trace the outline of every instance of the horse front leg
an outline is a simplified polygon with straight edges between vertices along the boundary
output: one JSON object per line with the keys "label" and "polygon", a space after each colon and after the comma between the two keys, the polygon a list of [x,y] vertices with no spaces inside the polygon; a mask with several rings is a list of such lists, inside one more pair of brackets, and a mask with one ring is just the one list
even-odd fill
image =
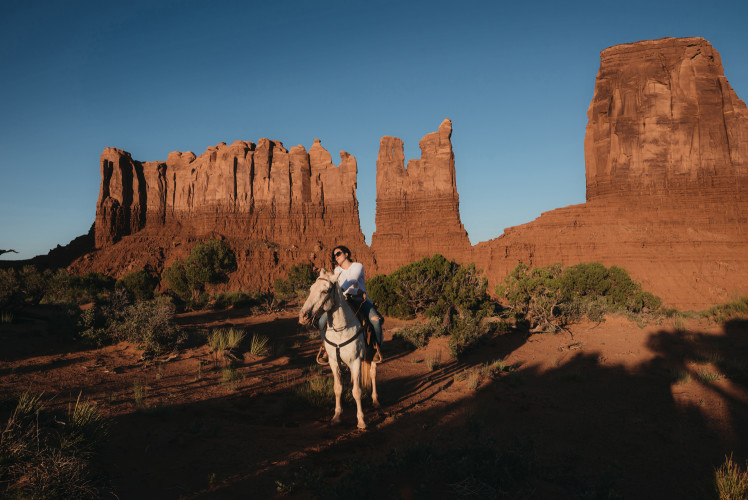
{"label": "horse front leg", "polygon": [[361,364],[360,359],[356,359],[352,364],[351,369],[351,374],[353,386],[352,392],[357,408],[357,418],[358,422],[357,427],[362,430],[368,428],[364,420],[364,416],[362,406],[362,394],[360,377],[361,371]]}
{"label": "horse front leg", "polygon": [[341,401],[343,387],[342,385],[340,368],[337,362],[335,355],[328,350],[328,355],[330,366],[332,370],[334,381],[335,405],[335,412],[330,424],[336,425],[341,423],[342,406]]}

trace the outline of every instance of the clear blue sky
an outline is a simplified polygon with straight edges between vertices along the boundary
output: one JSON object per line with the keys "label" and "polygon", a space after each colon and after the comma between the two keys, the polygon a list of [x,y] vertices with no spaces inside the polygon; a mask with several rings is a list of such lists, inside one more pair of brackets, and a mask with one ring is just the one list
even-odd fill
{"label": "clear blue sky", "polygon": [[87,232],[94,220],[100,178],[99,157],[104,147],[127,149],[138,161],[165,160],[171,150],[202,152],[221,141],[277,139],[289,148],[300,143],[308,149],[318,137],[337,163],[341,148],[357,157],[361,224],[368,243],[375,228],[375,170],[380,136],[390,135],[404,139],[406,159],[419,157],[418,140],[451,117],[462,220],[473,244],[499,236],[504,228],[533,220],[544,211],[585,201],[583,138],[601,50],[615,44],[671,36],[703,36],[721,53],[727,78],[742,99],[748,98],[748,2],[637,1],[605,2],[392,1],[388,0],[223,2],[159,1],[97,2],[4,0],[0,17],[0,249],[14,248],[21,253],[2,256],[27,259]]}

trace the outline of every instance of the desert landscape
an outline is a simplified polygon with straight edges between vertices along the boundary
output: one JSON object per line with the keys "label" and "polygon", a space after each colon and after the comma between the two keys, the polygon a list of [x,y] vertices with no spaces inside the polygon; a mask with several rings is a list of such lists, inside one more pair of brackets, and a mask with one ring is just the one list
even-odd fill
{"label": "desert landscape", "polygon": [[[100,189],[91,231],[45,255],[22,261],[2,261],[0,345],[0,422],[7,422],[0,446],[0,491],[9,497],[206,498],[746,498],[726,495],[724,481],[747,482],[748,414],[748,109],[726,80],[719,53],[703,37],[652,39],[603,49],[584,140],[587,202],[550,211],[491,240],[472,245],[461,219],[450,118],[420,140],[420,158],[405,163],[403,140],[383,135],[376,163],[376,229],[368,246],[360,224],[356,157],[342,150],[338,166],[320,142],[288,148],[275,138],[221,143],[200,154],[174,151],[165,160],[139,161],[123,150],[108,146],[99,158]],[[385,316],[384,361],[377,370],[381,409],[364,400],[368,430],[358,430],[351,396],[344,399],[343,424],[330,425],[334,402],[329,368],[315,364],[320,334],[299,325],[299,311],[317,270],[328,265],[331,251],[343,243],[366,268],[369,291]],[[215,343],[231,331],[235,344]]]}

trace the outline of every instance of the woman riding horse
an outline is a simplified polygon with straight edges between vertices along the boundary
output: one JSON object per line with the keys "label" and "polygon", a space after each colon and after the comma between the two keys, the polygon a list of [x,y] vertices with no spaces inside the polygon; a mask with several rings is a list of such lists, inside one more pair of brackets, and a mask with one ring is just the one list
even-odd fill
{"label": "woman riding horse", "polygon": [[[351,253],[347,246],[337,246],[332,250],[331,259],[332,263],[335,267],[334,273],[339,274],[338,281],[346,298],[355,310],[360,310],[363,317],[367,317],[374,331],[377,344],[381,349],[383,338],[381,317],[375,308],[373,303],[368,297],[366,291],[364,269],[363,264],[351,261]],[[317,357],[323,362],[327,362],[327,354],[324,348],[324,337],[327,326],[327,312],[321,316],[318,324],[323,344],[320,350],[321,356]]]}

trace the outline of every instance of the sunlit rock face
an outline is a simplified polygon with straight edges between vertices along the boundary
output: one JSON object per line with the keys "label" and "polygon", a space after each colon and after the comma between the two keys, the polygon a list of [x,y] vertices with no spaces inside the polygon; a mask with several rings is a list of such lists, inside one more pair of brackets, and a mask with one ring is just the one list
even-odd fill
{"label": "sunlit rock face", "polygon": [[333,164],[330,155],[316,139],[309,152],[301,145],[286,150],[280,142],[263,138],[256,143],[237,141],[230,145],[221,143],[197,157],[191,152],[172,152],[165,161],[141,162],[132,159],[130,153],[114,148],[106,148],[100,157],[101,183],[95,226],[96,253],[78,264],[82,268],[93,268],[117,275],[148,265],[157,270],[178,257],[184,257],[196,242],[213,236],[228,240],[238,255],[239,271],[232,277],[233,285],[256,288],[266,286],[278,277],[282,277],[292,264],[310,262],[319,266],[330,266],[329,254],[332,247],[341,243],[349,246],[363,262],[374,263],[360,228],[356,188],[357,167],[355,157],[342,151],[339,167]]}
{"label": "sunlit rock face", "polygon": [[375,253],[379,271],[388,273],[410,262],[439,253],[450,259],[466,260],[470,254],[470,244],[467,233],[460,220],[459,201],[455,178],[455,161],[451,141],[452,125],[450,119],[445,119],[439,127],[438,131],[428,134],[420,141],[421,157],[409,161],[406,169],[404,163],[403,142],[399,138],[386,136],[381,139],[377,164],[377,197],[376,230],[372,237],[372,249]]}
{"label": "sunlit rock face", "polygon": [[603,50],[593,98],[589,108],[585,144],[587,203],[549,211],[534,221],[506,230],[502,237],[474,246],[474,260],[486,270],[492,284],[499,282],[518,262],[541,266],[557,262],[567,265],[595,261],[625,268],[648,289],[663,297],[668,304],[684,308],[699,308],[730,299],[735,293],[748,293],[748,188],[746,171],[748,155],[748,116],[744,102],[739,99],[725,78],[718,52],[702,38],[666,39],[619,45]]}
{"label": "sunlit rock face", "polygon": [[343,151],[338,167],[317,140],[308,151],[301,145],[287,150],[277,141],[221,143],[197,157],[192,153],[171,153],[165,161],[139,162],[123,151],[108,147],[101,156],[101,185],[94,231],[97,250],[81,257],[71,265],[72,271],[104,271],[118,277],[147,265],[157,271],[189,253],[196,242],[212,237],[224,238],[235,249],[239,267],[226,288],[250,290],[270,287],[276,278],[284,277],[294,263],[330,266],[330,250],[341,243],[350,247],[355,259],[364,263],[368,277],[438,253],[462,263],[473,262],[484,269],[492,290],[519,261],[535,266],[596,262],[623,267],[671,306],[696,310],[748,292],[748,112],[725,78],[718,53],[702,38],[669,39],[624,44],[603,50],[585,137],[587,202],[547,212],[534,221],[507,229],[500,237],[471,247],[460,219],[451,136],[452,124],[448,119],[420,141],[421,157],[404,164],[403,141],[394,137],[381,137],[377,165],[377,213],[371,249],[366,246],[359,224],[355,158]]}
{"label": "sunlit rock face", "polygon": [[691,194],[699,194],[705,190],[718,196],[745,192],[748,175],[748,113],[744,102],[738,98],[725,77],[720,57],[708,41],[701,38],[668,38],[615,46],[602,51],[600,69],[597,76],[594,96],[589,108],[585,142],[587,201],[605,196]]}

